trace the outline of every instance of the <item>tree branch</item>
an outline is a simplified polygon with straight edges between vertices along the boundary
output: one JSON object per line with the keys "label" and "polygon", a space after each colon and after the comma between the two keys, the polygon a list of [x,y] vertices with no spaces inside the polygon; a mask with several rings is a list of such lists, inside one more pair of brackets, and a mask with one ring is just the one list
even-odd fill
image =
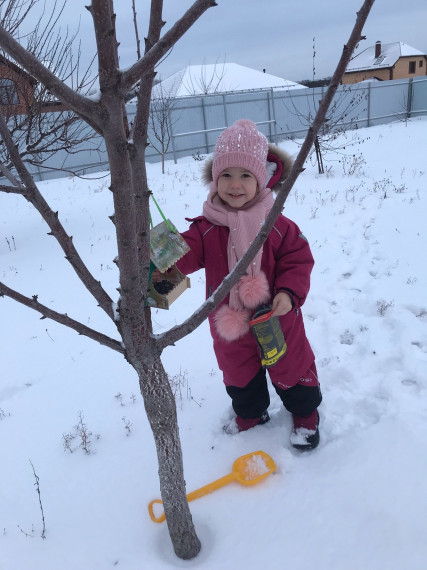
{"label": "tree branch", "polygon": [[326,114],[350,59],[353,51],[360,39],[364,25],[375,0],[365,0],[362,7],[357,14],[356,22],[347,43],[344,47],[342,54],[325,95],[319,106],[317,113],[298,154],[289,175],[277,195],[274,205],[261,228],[259,233],[244,255],[239,261],[232,272],[228,275],[217,289],[193,315],[182,323],[159,335],[155,335],[160,351],[173,344],[197,328],[228,294],[231,289],[245,273],[248,266],[268,236],[297,178],[304,169],[304,164],[317,134],[324,121]]}
{"label": "tree branch", "polygon": [[9,186],[1,184],[0,185],[0,191],[3,192],[13,194],[18,194],[22,195],[25,190],[25,187],[19,185],[17,186]]}
{"label": "tree branch", "polygon": [[94,21],[94,27],[97,47],[99,74],[99,81],[101,93],[104,94],[114,90],[119,81],[117,45],[115,31],[115,16],[111,0],[92,0],[89,10]]}
{"label": "tree branch", "polygon": [[140,42],[138,29],[137,18],[137,14],[135,4],[135,0],[132,0],[132,4],[133,20],[135,33],[136,45],[137,55],[137,59],[140,59],[141,57]]}
{"label": "tree branch", "polygon": [[196,0],[194,3],[163,37],[152,46],[144,56],[126,71],[122,73],[120,90],[124,94],[136,84],[139,79],[146,73],[150,71],[159,61],[205,12],[211,7],[217,6],[216,0]]}
{"label": "tree branch", "polygon": [[[6,178],[16,187],[20,187],[20,183],[12,173],[9,168],[7,168],[1,161],[0,164],[0,171],[2,175]],[[0,187],[0,190],[4,188],[11,188],[13,187],[2,186],[4,187]]]}
{"label": "tree branch", "polygon": [[[128,351],[132,344],[131,338],[140,324],[144,322],[146,289],[141,284],[141,270],[139,265],[138,238],[136,230],[136,212],[140,206],[138,201],[131,169],[132,146],[129,142],[129,132],[123,95],[119,91],[119,82],[121,75],[118,69],[118,58],[115,19],[112,0],[92,0],[89,9],[93,18],[98,50],[99,73],[102,96],[102,107],[108,120],[104,123],[103,135],[108,156],[111,176],[110,189],[113,195],[115,224],[118,252],[117,260],[119,269],[120,293],[119,305],[120,319],[117,324]],[[133,323],[132,327],[121,326],[128,321]],[[130,334],[126,338],[126,331]]]}
{"label": "tree branch", "polygon": [[4,283],[0,282],[0,297],[6,296],[42,314],[42,318],[48,318],[57,322],[74,330],[79,334],[87,337],[122,354],[125,354],[125,350],[121,342],[105,335],[71,318],[66,314],[62,314],[55,311],[38,302],[37,294],[32,297],[27,297],[8,287]]}
{"label": "tree branch", "polygon": [[[138,266],[140,270],[141,287],[146,292],[148,288],[148,282],[150,258],[150,248],[149,205],[150,193],[148,185],[145,162],[145,150],[148,144],[148,126],[152,86],[155,75],[154,67],[140,79],[137,97],[138,101],[132,137],[133,151],[130,156],[136,206],[135,211],[135,224],[138,243]],[[158,40],[164,23],[162,19],[163,0],[152,0],[147,38],[145,38],[145,49],[146,53]]]}
{"label": "tree branch", "polygon": [[[72,242],[72,238],[67,233],[58,218],[58,214],[53,211],[43,197],[34,182],[33,178],[26,168],[12,139],[8,130],[2,111],[0,110],[0,134],[24,186],[24,190],[20,191],[16,189],[15,193],[20,193],[36,208],[50,228],[52,234],[56,239],[63,250],[67,259],[85,286],[97,301],[99,305],[107,314],[110,318],[114,320],[112,304],[112,300],[102,287],[99,281],[94,278],[83,262]],[[9,188],[8,192],[12,192]]]}
{"label": "tree branch", "polygon": [[32,54],[26,50],[0,25],[0,46],[7,53],[31,75],[39,81],[53,94],[62,102],[80,116],[85,119],[90,126],[100,133],[102,132],[102,122],[97,114],[97,104],[88,98],[81,95],[69,87],[47,68]]}

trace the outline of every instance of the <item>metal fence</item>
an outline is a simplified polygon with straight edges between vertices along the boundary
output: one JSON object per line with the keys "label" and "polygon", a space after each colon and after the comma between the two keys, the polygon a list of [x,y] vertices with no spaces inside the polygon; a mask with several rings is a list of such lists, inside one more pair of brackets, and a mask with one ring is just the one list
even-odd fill
{"label": "metal fence", "polygon": [[[167,158],[174,159],[198,153],[212,153],[219,132],[239,118],[251,118],[269,140],[276,143],[288,139],[303,138],[317,110],[326,88],[316,88],[280,91],[275,89],[184,98],[176,101],[171,120],[174,132]],[[366,82],[339,87],[328,113],[328,120],[323,128],[334,130],[363,128],[398,120],[402,120],[427,113],[427,78],[381,82]]]}
{"label": "metal fence", "polygon": [[[240,118],[251,118],[271,142],[304,137],[326,88],[304,89],[293,90],[267,89],[178,98],[168,108],[169,119],[172,132],[165,160],[176,160],[180,157],[210,153],[213,149],[219,132]],[[323,128],[330,130],[344,130],[368,127],[427,114],[427,76],[412,79],[378,82],[364,82],[339,87],[328,114],[328,120]],[[78,154],[53,156],[40,168],[31,172],[37,181],[61,176],[57,169],[63,167],[80,175],[109,169],[104,143],[101,138],[96,144],[97,150],[82,149]],[[158,162],[162,157],[151,145],[147,149],[146,154],[148,162]],[[137,106],[129,104],[127,108],[129,122],[133,120]],[[149,136],[153,141],[154,133],[150,127]]]}

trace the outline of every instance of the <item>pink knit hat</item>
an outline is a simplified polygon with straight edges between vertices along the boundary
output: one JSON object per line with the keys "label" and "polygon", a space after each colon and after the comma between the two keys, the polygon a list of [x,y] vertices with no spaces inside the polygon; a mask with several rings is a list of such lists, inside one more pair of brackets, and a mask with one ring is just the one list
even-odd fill
{"label": "pink knit hat", "polygon": [[222,171],[230,167],[238,167],[246,169],[252,173],[256,178],[258,182],[258,187],[261,191],[266,185],[267,179],[266,163],[268,150],[268,142],[266,137],[258,131],[256,125],[251,121],[247,119],[242,119],[237,121],[230,127],[224,130],[217,140],[214,152],[212,171],[213,183],[217,186],[218,179]]}

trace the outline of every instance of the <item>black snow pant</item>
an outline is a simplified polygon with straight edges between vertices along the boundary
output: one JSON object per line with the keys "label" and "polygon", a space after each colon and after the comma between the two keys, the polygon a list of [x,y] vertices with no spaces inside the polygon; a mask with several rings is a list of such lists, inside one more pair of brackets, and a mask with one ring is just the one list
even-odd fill
{"label": "black snow pant", "polygon": [[[237,415],[245,419],[251,419],[261,417],[269,406],[270,402],[265,369],[261,368],[257,374],[245,387],[241,388],[233,386],[226,386],[226,390],[232,400],[232,405],[233,409]],[[287,410],[296,416],[303,417],[309,416],[315,411],[322,401],[320,386],[307,386],[299,384],[287,389],[283,389],[273,384],[276,391]]]}

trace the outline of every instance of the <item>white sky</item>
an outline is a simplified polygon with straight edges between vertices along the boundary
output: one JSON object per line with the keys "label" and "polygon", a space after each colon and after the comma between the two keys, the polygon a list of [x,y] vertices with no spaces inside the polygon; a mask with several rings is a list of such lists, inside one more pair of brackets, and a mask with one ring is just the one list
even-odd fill
{"label": "white sky", "polygon": [[[362,5],[362,0],[327,1],[305,0],[304,4],[274,0],[217,0],[218,6],[208,10],[174,48],[172,53],[160,66],[158,70],[162,79],[189,65],[220,62],[235,63],[261,70],[265,68],[268,73],[294,81],[313,78],[313,37],[316,44],[316,78],[331,76],[356,19],[356,13]],[[423,0],[406,0],[404,4],[399,0],[377,0],[373,7],[364,31],[368,39],[361,44],[360,49],[364,49],[379,40],[385,43],[402,41],[427,54],[427,38],[425,34],[425,27],[427,20],[427,2]],[[133,63],[136,57],[136,47],[132,19],[131,0],[116,0],[115,6],[122,67],[126,67]],[[88,0],[69,0],[65,9],[63,23],[73,31],[81,18],[80,27],[84,59],[94,52],[92,18],[84,6],[89,4]],[[165,31],[192,5],[192,0],[164,0]],[[139,24],[139,34],[142,41],[146,33],[150,2],[146,0],[137,0],[137,9]],[[53,0],[46,0],[47,5],[53,4]]]}

